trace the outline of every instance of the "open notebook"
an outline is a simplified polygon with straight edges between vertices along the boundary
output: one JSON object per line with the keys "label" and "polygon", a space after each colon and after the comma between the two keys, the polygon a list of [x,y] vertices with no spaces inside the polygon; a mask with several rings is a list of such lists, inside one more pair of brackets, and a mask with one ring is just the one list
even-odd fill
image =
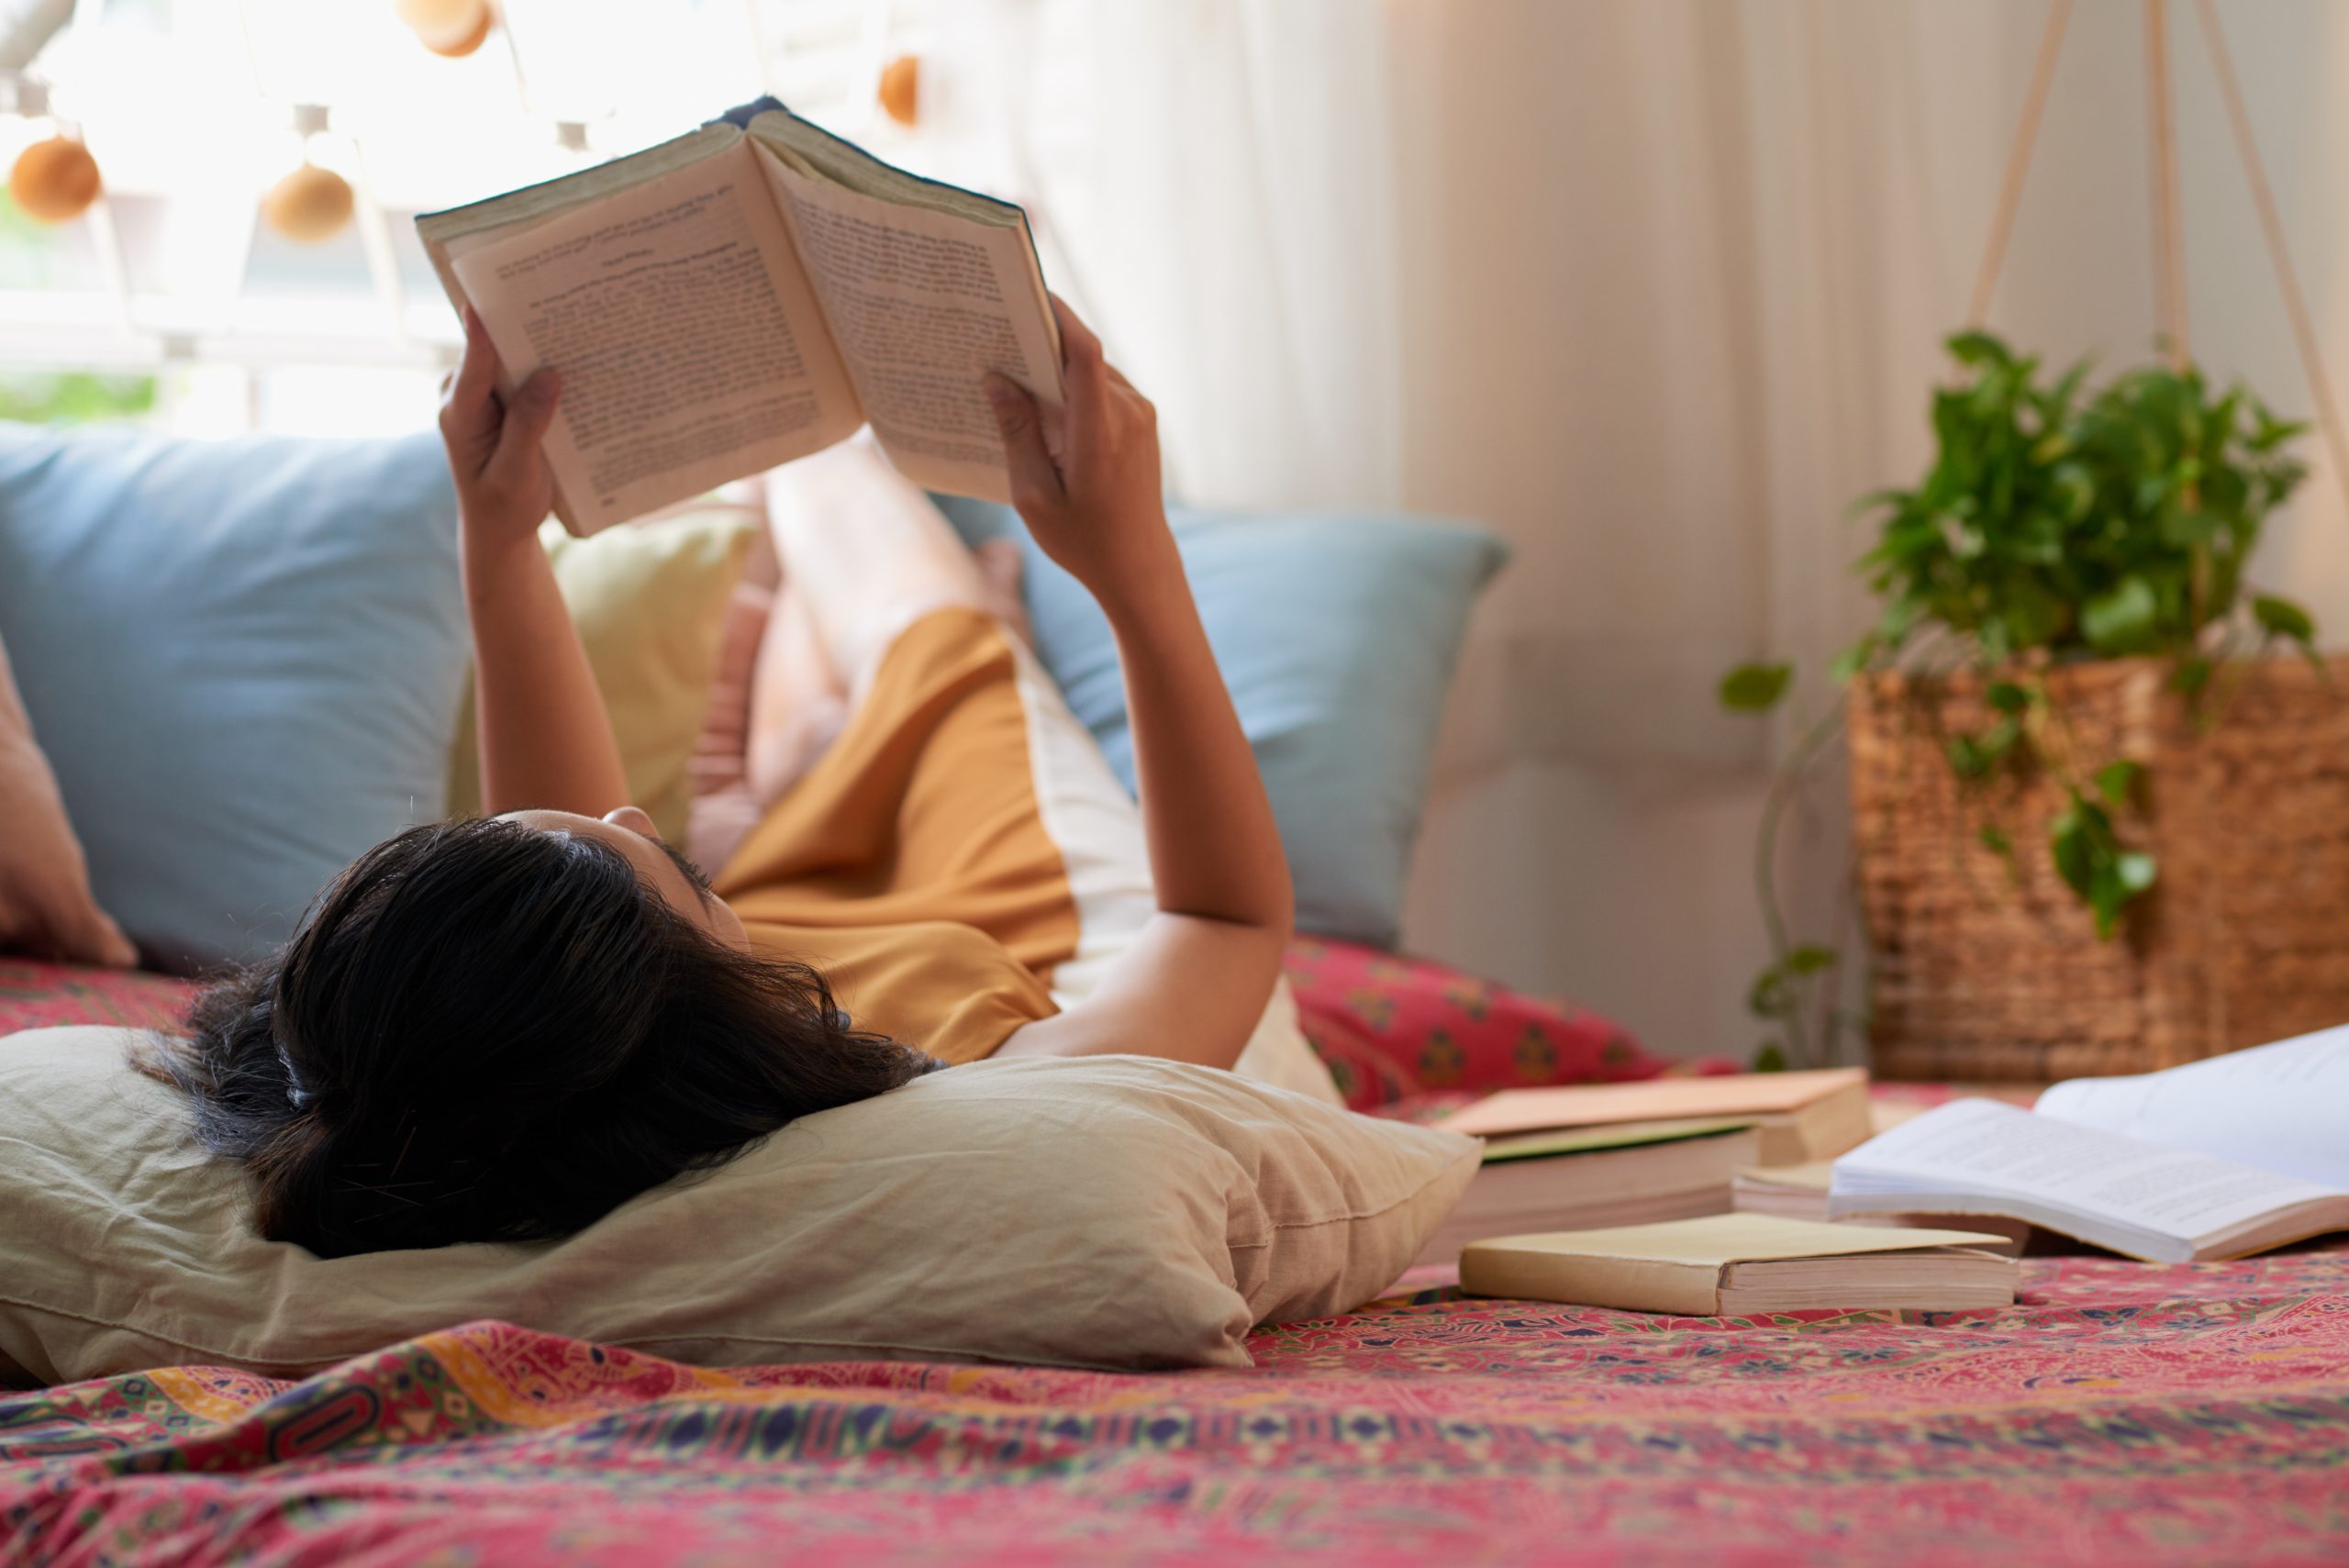
{"label": "open notebook", "polygon": [[543,363],[563,375],[562,406],[546,444],[558,491],[555,512],[574,533],[592,532],[831,445],[869,423],[896,468],[925,488],[1008,501],[1008,469],[981,378],[1000,371],[1053,408],[1062,401],[1058,337],[1025,216],[1019,206],[906,173],[766,100],[685,136],[593,169],[417,220],[418,235],[452,304],[474,306],[497,347],[509,388]]}

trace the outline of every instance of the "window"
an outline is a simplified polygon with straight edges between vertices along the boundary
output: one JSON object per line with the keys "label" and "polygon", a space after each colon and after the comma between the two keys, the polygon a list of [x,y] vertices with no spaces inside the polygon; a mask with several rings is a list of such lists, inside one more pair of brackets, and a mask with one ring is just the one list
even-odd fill
{"label": "window", "polygon": [[[136,414],[191,433],[263,428],[325,433],[412,428],[429,417],[437,381],[453,355],[457,326],[412,230],[415,214],[487,196],[654,143],[765,91],[895,162],[1017,195],[1018,160],[994,128],[998,56],[1030,47],[1030,6],[873,0],[498,0],[501,25],[474,53],[452,60],[430,53],[382,0],[0,0],[0,61],[39,44],[15,84],[46,94],[48,115],[0,115],[0,166],[34,140],[66,128],[83,139],[100,165],[106,195],[84,217],[51,227],[33,223],[0,194],[0,414]],[[358,197],[352,223],[316,245],[286,239],[261,219],[264,194],[306,158],[349,179]],[[879,113],[874,94],[883,65],[906,51],[924,56],[924,126],[907,133]],[[966,78],[930,74],[940,56],[974,65]]]}

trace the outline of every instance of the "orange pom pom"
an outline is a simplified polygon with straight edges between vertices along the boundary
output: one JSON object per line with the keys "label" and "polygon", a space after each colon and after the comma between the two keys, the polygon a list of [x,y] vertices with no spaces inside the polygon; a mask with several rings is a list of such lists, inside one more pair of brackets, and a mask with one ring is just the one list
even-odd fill
{"label": "orange pom pom", "polygon": [[282,178],[267,194],[262,205],[262,217],[272,228],[288,239],[303,243],[320,243],[340,231],[351,219],[356,200],[350,183],[333,172],[306,163]]}
{"label": "orange pom pom", "polygon": [[919,61],[916,55],[902,55],[889,61],[882,72],[878,91],[879,101],[885,113],[900,125],[911,128],[918,120]]}
{"label": "orange pom pom", "polygon": [[447,58],[466,56],[479,49],[487,37],[494,20],[489,0],[396,0],[395,12],[428,49]]}
{"label": "orange pom pom", "polygon": [[101,180],[96,161],[82,143],[69,137],[55,136],[29,145],[17,158],[9,176],[9,192],[17,207],[28,216],[43,223],[60,223],[80,217],[100,195]]}

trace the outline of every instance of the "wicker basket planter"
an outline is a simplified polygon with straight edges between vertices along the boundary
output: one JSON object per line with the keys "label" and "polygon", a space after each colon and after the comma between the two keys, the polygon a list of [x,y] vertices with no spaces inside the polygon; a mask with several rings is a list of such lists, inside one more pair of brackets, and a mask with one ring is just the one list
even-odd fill
{"label": "wicker basket planter", "polygon": [[[2123,756],[2149,765],[2140,810],[2117,816],[2121,835],[2159,857],[2159,883],[2131,908],[2121,936],[2099,941],[2089,914],[2051,865],[2043,826],[2063,802],[2062,787],[2044,774],[2011,775],[1962,787],[1945,760],[1945,735],[1986,728],[1982,677],[1867,676],[1853,683],[1848,709],[1854,816],[1871,955],[1874,1067],[1884,1077],[2039,1080],[2146,1071],[2349,1021],[2349,658],[2332,662],[2330,684],[2303,661],[2275,659],[2222,672],[2220,720],[2205,732],[2165,684],[2170,665],[2151,659],[2088,662],[2053,671],[2047,690],[2089,766]],[[2006,828],[2017,846],[2011,865],[1979,840],[1986,819]]]}

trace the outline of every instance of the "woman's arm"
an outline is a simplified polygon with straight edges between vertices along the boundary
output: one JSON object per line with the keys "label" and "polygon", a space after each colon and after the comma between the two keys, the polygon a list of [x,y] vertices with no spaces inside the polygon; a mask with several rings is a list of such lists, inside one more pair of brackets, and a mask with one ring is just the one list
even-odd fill
{"label": "woman's arm", "polygon": [[537,534],[552,504],[553,482],[540,444],[556,411],[560,387],[551,369],[536,371],[507,401],[496,392],[498,356],[477,316],[467,310],[465,354],[445,395],[440,421],[459,498],[464,587],[474,646],[478,744],[484,812],[495,815],[524,808],[558,809],[597,817],[629,802],[619,750],[591,669]]}
{"label": "woman's arm", "polygon": [[988,388],[1010,456],[1013,498],[1041,548],[1091,591],[1110,621],[1124,672],[1141,810],[1160,911],[1083,1006],[1017,1030],[998,1055],[1149,1054],[1229,1067],[1237,1059],[1270,999],[1291,929],[1293,891],[1267,796],[1197,616],[1162,506],[1154,409],[1103,358],[1098,339],[1059,301],[1067,405],[1056,442],[1049,441],[1032,398],[1009,382],[993,377]]}

